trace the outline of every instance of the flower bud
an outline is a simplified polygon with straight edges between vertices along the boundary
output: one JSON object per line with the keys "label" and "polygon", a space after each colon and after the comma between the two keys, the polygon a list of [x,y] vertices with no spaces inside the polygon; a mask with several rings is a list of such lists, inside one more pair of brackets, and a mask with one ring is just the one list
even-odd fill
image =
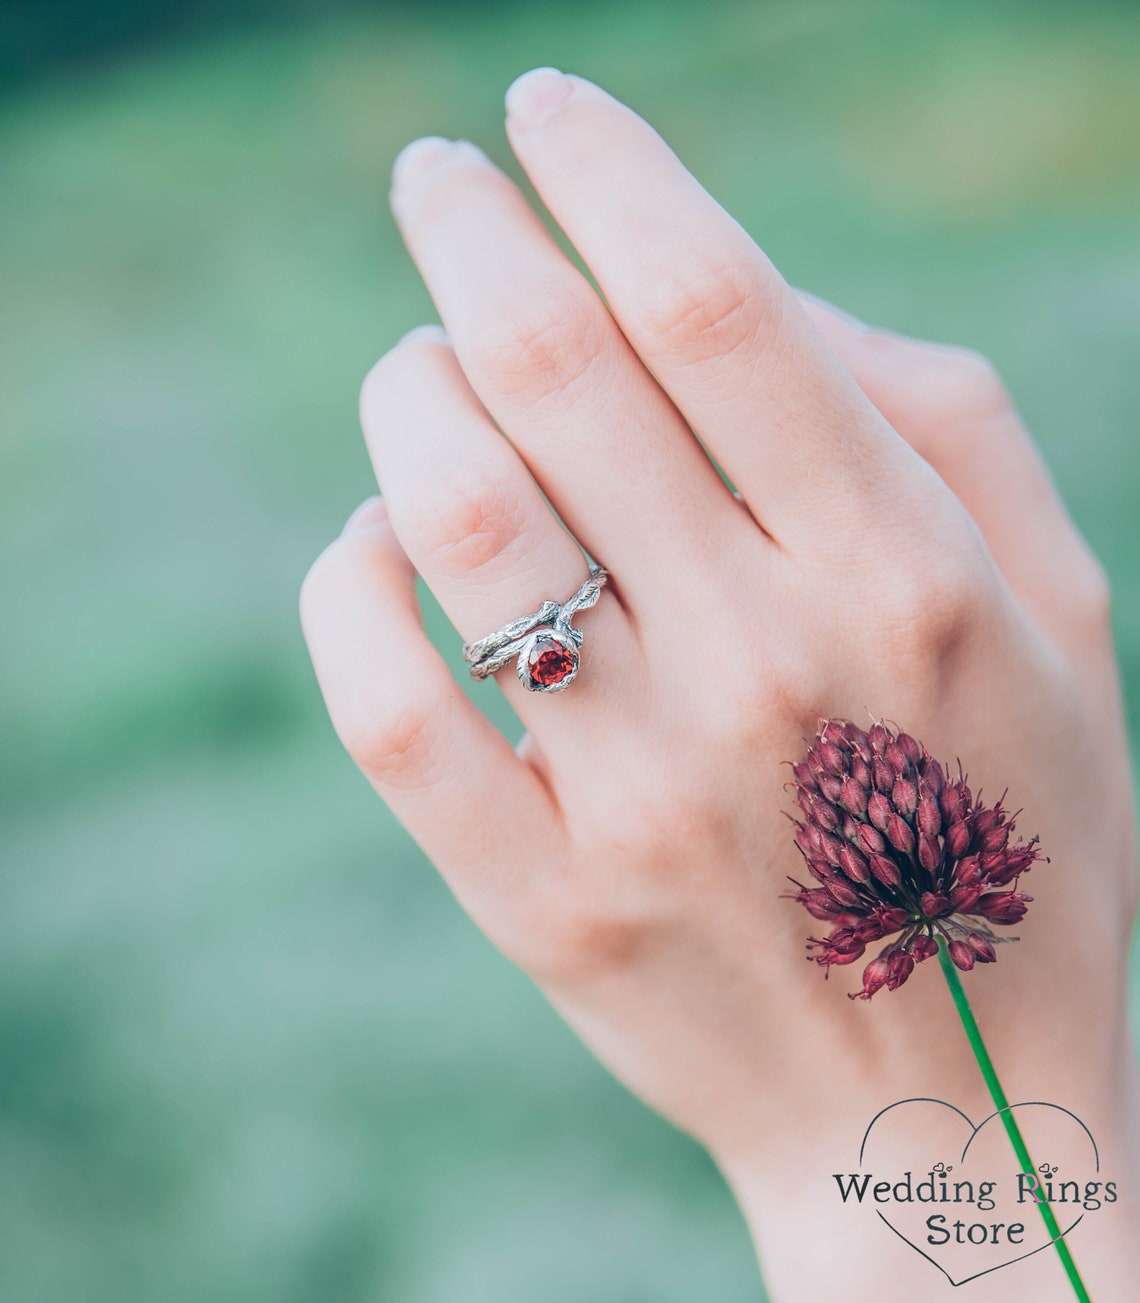
{"label": "flower bud", "polygon": [[959,819],[950,823],[946,831],[945,839],[947,848],[951,855],[957,858],[963,856],[970,847],[970,834],[967,820]]}
{"label": "flower bud", "polygon": [[840,861],[840,853],[844,844],[841,839],[831,834],[820,832],[820,846],[824,857],[830,865],[838,867]]}
{"label": "flower bud", "polygon": [[909,775],[910,769],[910,763],[904,751],[895,743],[891,743],[884,752],[884,758],[891,769],[896,778]]}
{"label": "flower bud", "polygon": [[852,928],[845,926],[834,930],[828,939],[828,945],[838,953],[848,954],[861,952],[861,944],[856,937]]}
{"label": "flower bud", "polygon": [[884,957],[880,956],[870,962],[866,967],[863,974],[864,985],[862,991],[852,998],[870,999],[878,990],[887,985],[891,972],[888,960]]}
{"label": "flower bud", "polygon": [[903,777],[896,780],[892,790],[891,798],[896,811],[906,819],[914,814],[917,806],[917,786],[911,779]]}
{"label": "flower bud", "polygon": [[1001,825],[991,828],[980,835],[980,847],[983,852],[997,852],[1003,850],[1007,845],[1009,834],[1008,826]]}
{"label": "flower bud", "polygon": [[868,824],[863,824],[860,828],[858,834],[858,842],[861,849],[868,855],[884,853],[886,844],[880,832]]}
{"label": "flower bud", "polygon": [[959,882],[965,884],[977,883],[981,881],[983,874],[978,857],[970,856],[960,861],[958,865],[957,876]]}
{"label": "flower bud", "polygon": [[973,950],[964,942],[960,940],[951,940],[948,946],[949,955],[956,967],[963,971],[969,971],[975,966],[976,956]]}
{"label": "flower bud", "polygon": [[887,797],[877,790],[870,794],[868,801],[867,813],[872,825],[881,832],[885,832],[891,816],[893,812],[891,804]]}
{"label": "flower bud", "polygon": [[1008,884],[1029,868],[1035,859],[1031,852],[1015,851],[995,854],[996,863],[985,875],[990,886],[1000,886]]}
{"label": "flower bud", "polygon": [[827,772],[819,774],[817,782],[819,793],[824,799],[833,804],[838,802],[841,789],[841,780]]}
{"label": "flower bud", "polygon": [[832,875],[823,881],[823,886],[839,905],[852,909],[860,903],[860,897],[858,891],[845,879],[838,875]]}
{"label": "flower bud", "polygon": [[835,922],[840,916],[840,908],[823,888],[806,888],[797,883],[798,891],[794,893],[789,893],[788,897],[795,900],[805,908],[813,918],[822,921]]}
{"label": "flower bud", "polygon": [[805,863],[809,873],[819,882],[824,883],[832,876],[832,867],[823,859],[812,857],[807,859]]}
{"label": "flower bud", "polygon": [[889,886],[898,886],[902,880],[901,870],[894,860],[883,854],[871,854],[869,858],[873,875],[882,883]]}
{"label": "flower bud", "polygon": [[941,861],[941,850],[936,839],[924,832],[920,832],[918,840],[918,859],[923,868],[933,875]]}
{"label": "flower bud", "polygon": [[961,817],[962,801],[957,788],[954,784],[943,787],[938,797],[940,809],[944,822],[949,823]]}
{"label": "flower bud", "polygon": [[823,727],[819,734],[821,745],[831,745],[837,747],[844,747],[847,741],[843,723],[836,721],[828,721]]}
{"label": "flower bud", "polygon": [[937,942],[930,936],[926,934],[920,934],[911,941],[909,949],[916,963],[922,962],[936,954],[938,949]]}
{"label": "flower bud", "polygon": [[937,799],[924,780],[918,787],[918,796],[916,814],[916,825],[923,832],[932,837],[937,837],[941,829],[942,821]]}
{"label": "flower bud", "polygon": [[883,936],[900,930],[907,924],[909,917],[907,910],[894,906],[879,906],[872,912],[881,925]]}
{"label": "flower bud", "polygon": [[843,778],[838,798],[840,804],[851,815],[861,816],[866,812],[868,801],[868,791],[850,776]]}
{"label": "flower bud", "polygon": [[999,925],[1012,925],[1021,921],[1025,915],[1027,905],[1033,898],[1025,893],[1012,892],[988,893],[981,896],[975,906],[975,912]]}
{"label": "flower bud", "polygon": [[915,960],[905,949],[895,949],[887,956],[888,968],[888,976],[886,984],[889,991],[893,991],[899,988],[909,978],[915,967]]}
{"label": "flower bud", "polygon": [[950,893],[949,902],[952,909],[956,912],[969,913],[973,911],[982,892],[980,884],[958,885]]}
{"label": "flower bud", "polygon": [[865,945],[848,952],[837,951],[826,943],[821,943],[822,947],[818,954],[809,957],[825,968],[848,965],[859,960],[865,951]]}
{"label": "flower bud", "polygon": [[1035,846],[1027,845],[1006,849],[1007,866],[1019,872],[1027,871],[1039,856]]}
{"label": "flower bud", "polygon": [[819,797],[812,798],[809,816],[823,832],[833,832],[840,823],[839,816],[834,807]]}
{"label": "flower bud", "polygon": [[910,827],[899,815],[892,813],[887,823],[886,835],[892,846],[897,850],[904,853],[909,853],[914,850],[915,842],[914,835]]}
{"label": "flower bud", "polygon": [[949,902],[946,896],[940,893],[926,891],[922,893],[920,900],[923,913],[927,918],[937,918],[944,914],[949,908]]}
{"label": "flower bud", "polygon": [[881,754],[890,743],[892,739],[889,730],[881,723],[875,723],[867,736],[871,747],[876,753]]}
{"label": "flower bud", "polygon": [[839,866],[850,879],[858,883],[865,883],[870,879],[871,873],[868,861],[859,851],[849,844],[843,844],[839,853]]}
{"label": "flower bud", "polygon": [[995,948],[991,941],[979,933],[971,932],[966,938],[966,943],[974,953],[977,962],[986,963],[996,962],[997,956]]}
{"label": "flower bud", "polygon": [[985,808],[975,811],[971,818],[971,829],[973,837],[977,838],[980,842],[984,835],[997,826],[1000,819],[1000,813],[995,808]]}
{"label": "flower bud", "polygon": [[928,755],[924,759],[920,767],[920,772],[923,779],[936,799],[945,785],[945,774],[940,764]]}
{"label": "flower bud", "polygon": [[882,938],[886,931],[877,919],[867,917],[862,919],[857,923],[853,925],[853,934],[859,942],[865,944]]}

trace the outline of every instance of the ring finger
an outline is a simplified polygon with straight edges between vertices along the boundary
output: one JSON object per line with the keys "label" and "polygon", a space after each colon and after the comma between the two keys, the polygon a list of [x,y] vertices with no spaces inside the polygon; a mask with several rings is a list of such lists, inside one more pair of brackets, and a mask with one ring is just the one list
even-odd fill
{"label": "ring finger", "polygon": [[[521,459],[496,428],[469,385],[441,328],[423,327],[410,333],[371,370],[361,390],[361,421],[373,465],[399,542],[463,637],[471,642],[514,619],[537,610],[545,599],[565,602],[585,580],[588,566],[580,548],[551,513]],[[640,652],[614,592],[606,589],[596,607],[579,615],[574,623],[585,633],[581,674],[564,698],[542,699],[540,710],[509,664],[496,676],[527,727],[557,711],[560,720],[586,712],[602,698],[612,699],[611,687],[617,672],[625,678]],[[604,648],[604,671],[593,655]]]}

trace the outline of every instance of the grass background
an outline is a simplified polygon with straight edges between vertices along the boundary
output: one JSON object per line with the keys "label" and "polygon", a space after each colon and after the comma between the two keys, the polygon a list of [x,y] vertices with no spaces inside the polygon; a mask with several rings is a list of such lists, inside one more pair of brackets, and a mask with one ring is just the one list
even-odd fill
{"label": "grass background", "polygon": [[[353,410],[360,376],[407,327],[434,316],[386,213],[387,170],[399,146],[418,133],[466,134],[510,167],[501,125],[501,91],[524,68],[547,61],[594,77],[650,118],[795,281],[873,321],[985,349],[1001,367],[1115,585],[1118,635],[1135,735],[1140,688],[1138,353],[1140,349],[1140,11],[1128,4],[855,3],[484,5],[264,13],[45,67],[11,81],[0,104],[0,535],[4,548],[0,800],[0,1297],[14,1300],[479,1303],[624,1303],[761,1299],[745,1230],[710,1162],[607,1078],[532,989],[478,934],[337,748],[312,681],[294,612],[301,575],[371,484]],[[434,610],[431,625],[454,657],[450,631]]]}

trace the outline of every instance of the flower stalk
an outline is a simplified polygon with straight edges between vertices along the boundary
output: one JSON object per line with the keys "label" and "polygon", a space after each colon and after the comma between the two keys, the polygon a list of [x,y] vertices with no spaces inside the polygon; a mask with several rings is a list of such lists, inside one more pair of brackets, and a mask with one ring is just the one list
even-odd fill
{"label": "flower stalk", "polygon": [[[950,955],[947,944],[941,943],[938,952],[940,965],[968,1040],[996,1110],[1001,1119],[1023,1173],[1033,1178],[1037,1171],[985,1044],[956,967]],[[1082,1303],[1092,1303],[1049,1201],[1041,1199],[1037,1206],[1077,1299]]]}

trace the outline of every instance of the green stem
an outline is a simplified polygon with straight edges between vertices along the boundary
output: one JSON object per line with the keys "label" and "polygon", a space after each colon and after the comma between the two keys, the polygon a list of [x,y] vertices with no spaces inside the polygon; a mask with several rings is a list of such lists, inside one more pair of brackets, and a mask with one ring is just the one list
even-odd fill
{"label": "green stem", "polygon": [[[945,940],[940,938],[938,957],[962,1024],[996,1109],[1000,1115],[1011,1144],[1024,1173],[1036,1178],[1036,1170],[984,1042],[956,968],[949,954]],[[1092,1303],[1049,1202],[1041,1199],[1037,1205],[1077,1299],[1084,1303]]]}

